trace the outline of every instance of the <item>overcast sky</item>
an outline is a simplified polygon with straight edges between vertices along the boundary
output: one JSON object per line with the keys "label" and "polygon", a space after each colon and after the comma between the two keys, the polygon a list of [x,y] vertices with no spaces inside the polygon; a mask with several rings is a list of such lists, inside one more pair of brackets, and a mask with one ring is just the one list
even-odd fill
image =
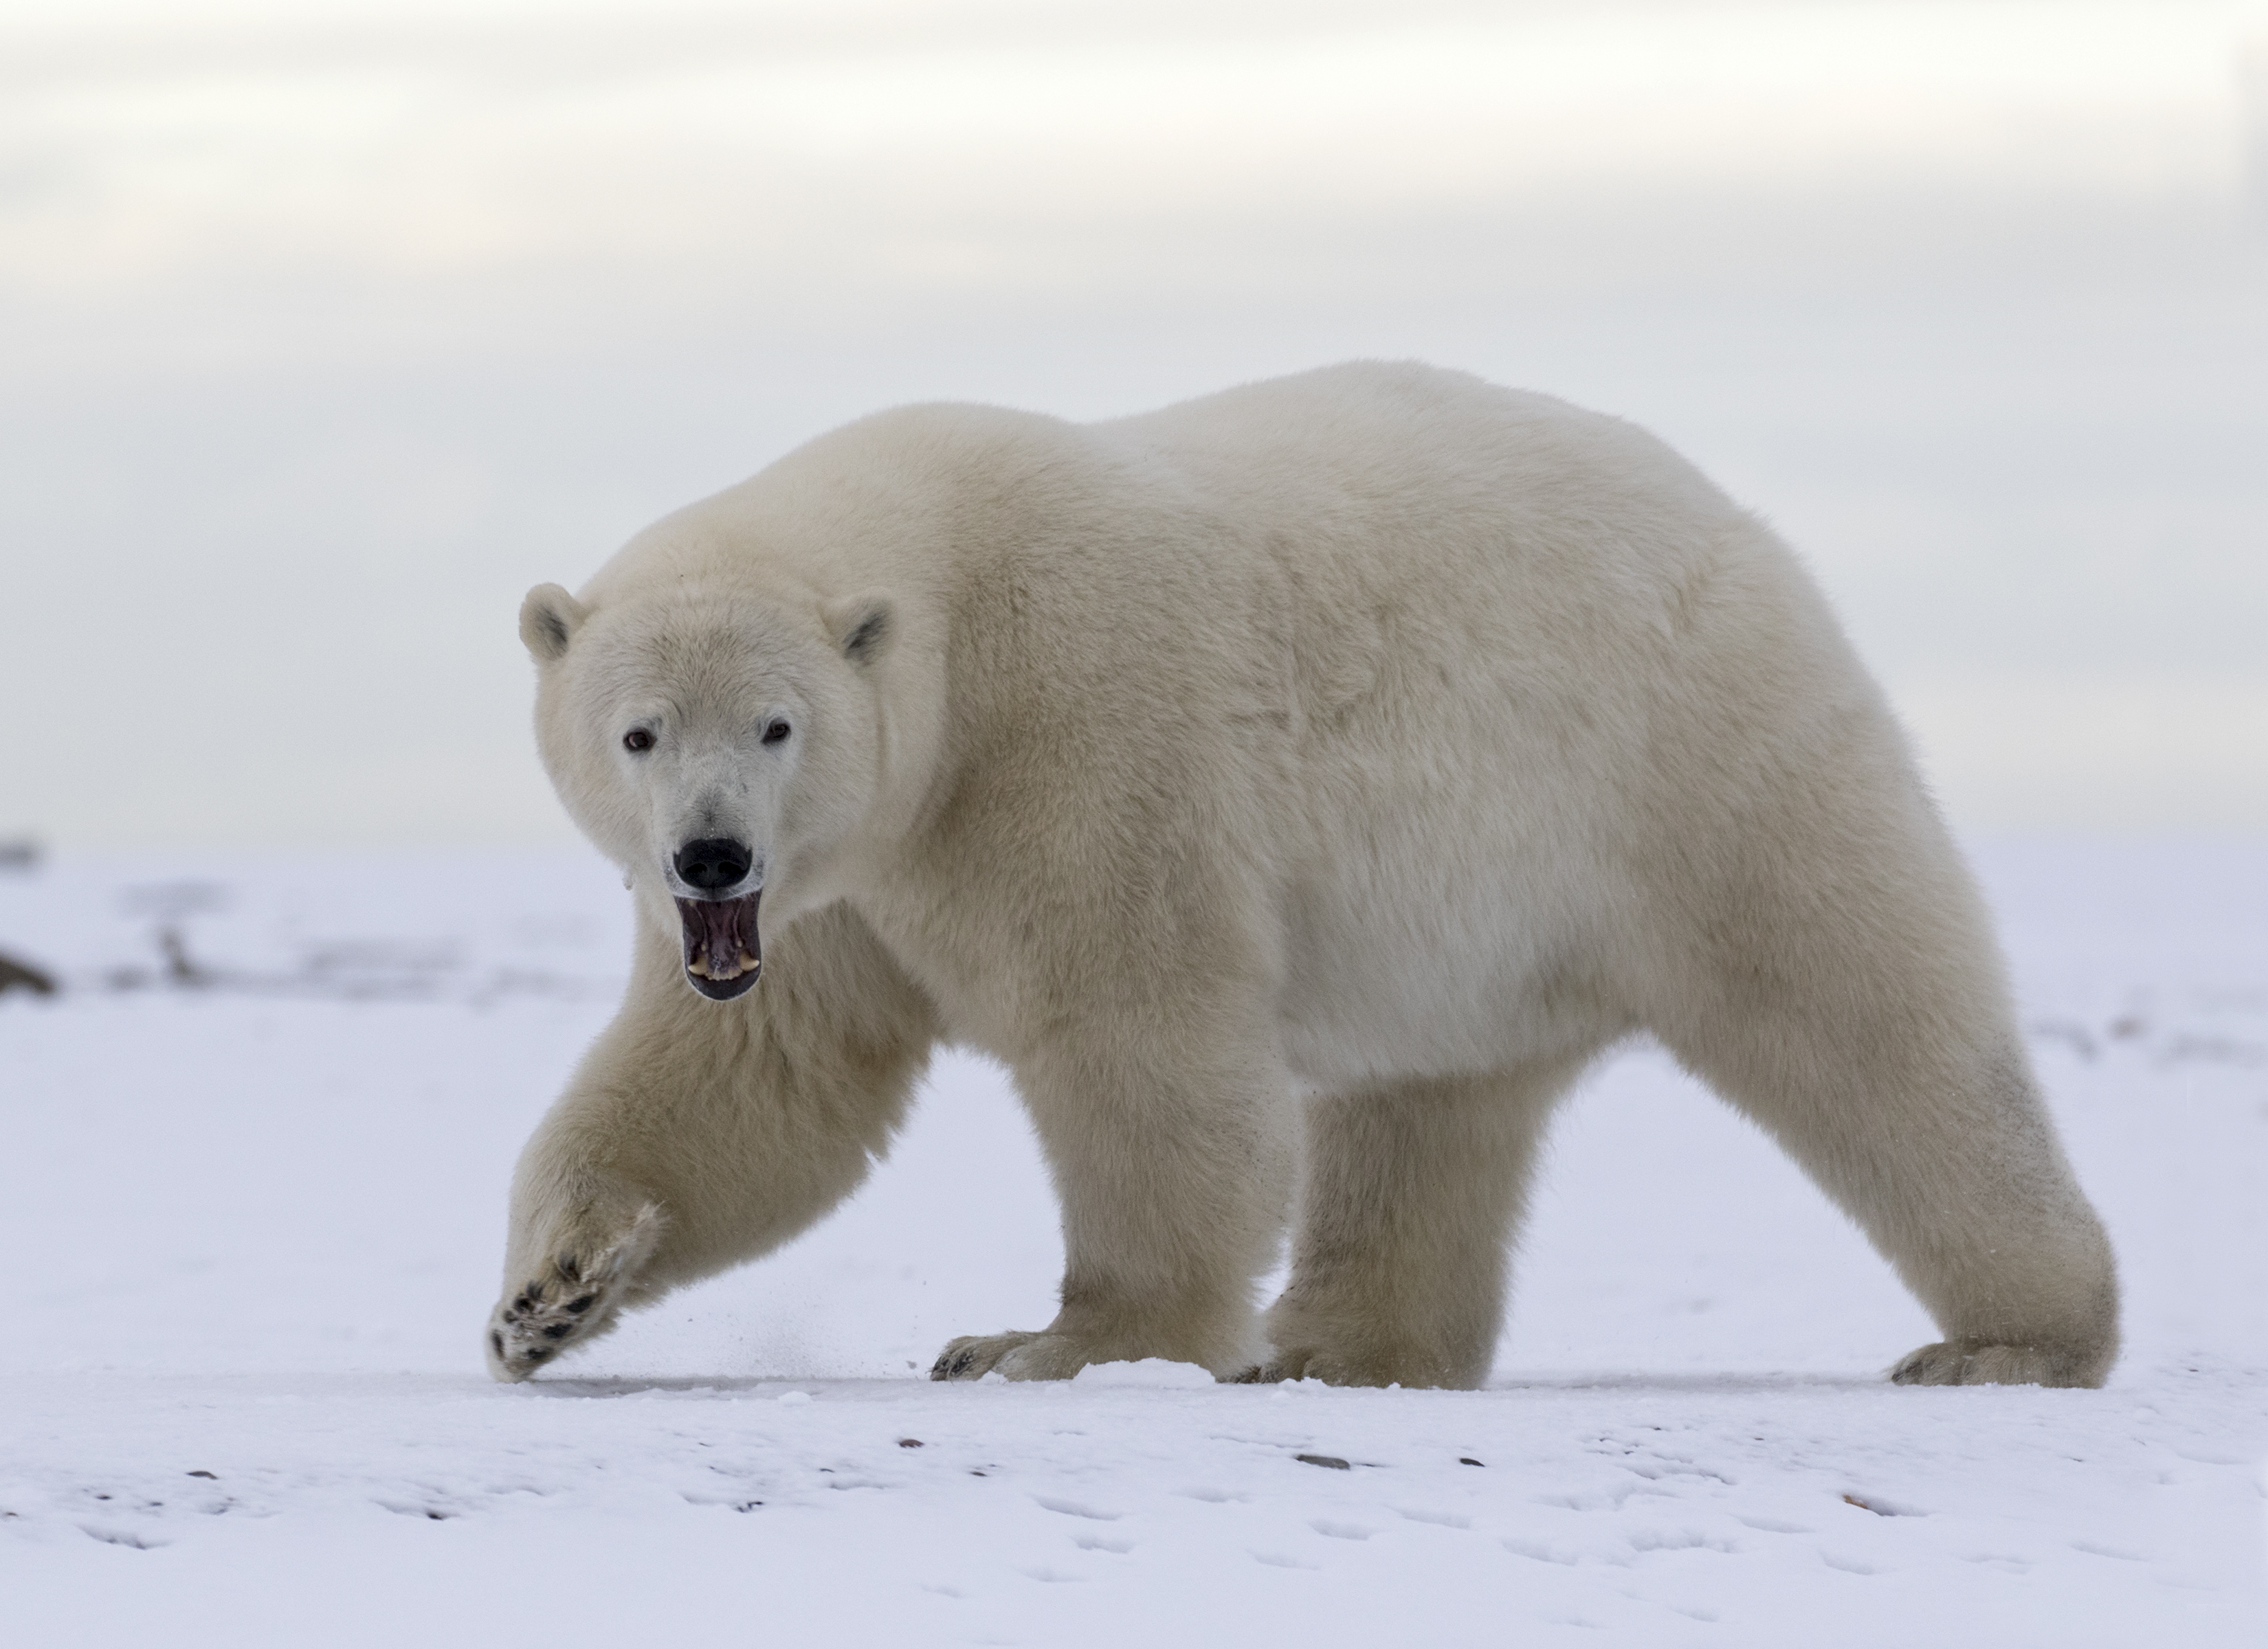
{"label": "overcast sky", "polygon": [[0,5],[0,693],[13,735],[0,765],[0,836],[32,832],[59,846],[548,841],[567,834],[533,760],[515,608],[527,584],[581,581],[630,531],[850,416],[909,398],[990,399],[1085,418],[1356,355],[1418,356],[1637,417],[1778,524],[1815,566],[1908,719],[1955,822],[1971,830],[2268,829],[2268,13],[2233,4],[1281,3],[807,4],[668,11],[626,4]]}

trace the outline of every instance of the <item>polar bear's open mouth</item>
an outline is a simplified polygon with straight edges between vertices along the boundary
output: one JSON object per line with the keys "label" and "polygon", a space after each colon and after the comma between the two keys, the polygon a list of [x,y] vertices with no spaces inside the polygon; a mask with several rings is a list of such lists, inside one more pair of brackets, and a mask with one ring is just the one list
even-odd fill
{"label": "polar bear's open mouth", "polygon": [[682,924],[684,963],[688,983],[703,995],[717,1001],[738,997],[756,983],[761,968],[761,947],[756,926],[760,892],[735,899],[718,901],[676,899]]}

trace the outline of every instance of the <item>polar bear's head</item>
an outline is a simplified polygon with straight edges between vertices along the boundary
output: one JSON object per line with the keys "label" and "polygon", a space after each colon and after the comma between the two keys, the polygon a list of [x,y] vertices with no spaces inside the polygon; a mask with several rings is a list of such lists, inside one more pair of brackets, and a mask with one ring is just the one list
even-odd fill
{"label": "polar bear's head", "polygon": [[770,600],[720,584],[682,584],[585,604],[557,585],[537,585],[523,602],[519,634],[539,666],[537,732],[545,765],[569,813],[660,917],[674,904],[688,983],[718,1001],[740,996],[757,982],[762,952],[758,914],[769,927],[840,894],[829,882],[881,791],[885,723],[877,676],[896,638],[893,602],[878,593],[829,600]]}

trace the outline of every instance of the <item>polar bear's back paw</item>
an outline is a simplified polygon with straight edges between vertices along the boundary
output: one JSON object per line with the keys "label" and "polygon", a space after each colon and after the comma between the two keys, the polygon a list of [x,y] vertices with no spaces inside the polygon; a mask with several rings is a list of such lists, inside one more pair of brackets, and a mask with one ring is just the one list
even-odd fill
{"label": "polar bear's back paw", "polygon": [[498,1380],[524,1380],[564,1349],[600,1336],[615,1325],[629,1288],[659,1234],[660,1210],[650,1204],[639,1211],[625,1231],[605,1244],[569,1243],[496,1307],[488,1329],[486,1348],[490,1372]]}
{"label": "polar bear's back paw", "polygon": [[1900,1360],[1889,1373],[1892,1382],[1905,1385],[2035,1385],[2062,1388],[2098,1388],[2103,1383],[2114,1352],[2103,1348],[2051,1343],[2030,1345],[2000,1343],[1963,1339],[1924,1345]]}

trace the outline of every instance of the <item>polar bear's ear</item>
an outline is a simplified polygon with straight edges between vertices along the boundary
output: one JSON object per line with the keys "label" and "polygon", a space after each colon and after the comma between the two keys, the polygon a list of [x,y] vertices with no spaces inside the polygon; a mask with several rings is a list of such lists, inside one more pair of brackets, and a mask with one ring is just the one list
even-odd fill
{"label": "polar bear's ear", "polygon": [[892,637],[894,617],[892,602],[887,595],[873,593],[828,600],[821,605],[821,615],[830,636],[847,659],[858,666],[870,663],[886,650]]}
{"label": "polar bear's ear", "polygon": [[564,655],[572,635],[585,619],[589,611],[562,586],[549,582],[532,588],[523,601],[519,622],[520,637],[533,657],[540,663],[554,661]]}

